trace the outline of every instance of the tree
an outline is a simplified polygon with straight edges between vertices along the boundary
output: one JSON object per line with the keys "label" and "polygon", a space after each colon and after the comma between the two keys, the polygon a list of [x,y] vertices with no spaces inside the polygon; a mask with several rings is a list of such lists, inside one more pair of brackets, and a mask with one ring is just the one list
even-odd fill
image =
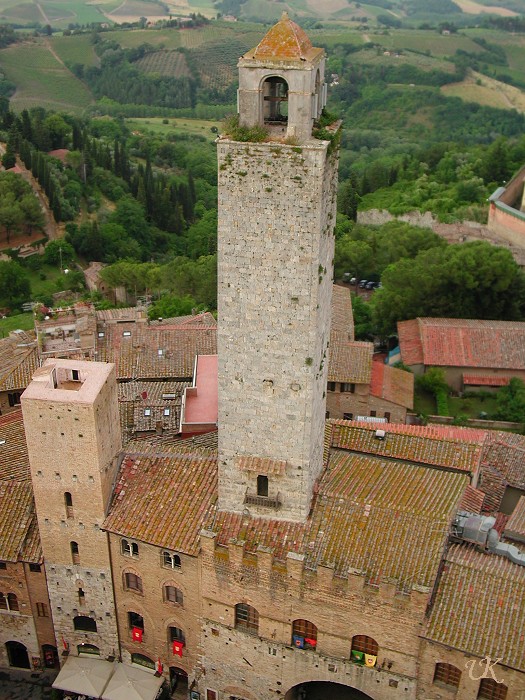
{"label": "tree", "polygon": [[45,247],[44,258],[45,263],[51,265],[60,265],[62,269],[68,267],[73,261],[75,257],[75,252],[72,245],[63,239],[58,239],[49,242]]}
{"label": "tree", "polygon": [[497,410],[495,416],[497,420],[511,421],[525,423],[525,383],[519,378],[513,377],[507,386],[502,387],[498,392],[497,397]]}
{"label": "tree", "polygon": [[0,304],[11,309],[20,308],[23,303],[29,300],[30,294],[30,284],[25,270],[17,263],[13,261],[0,261]]}

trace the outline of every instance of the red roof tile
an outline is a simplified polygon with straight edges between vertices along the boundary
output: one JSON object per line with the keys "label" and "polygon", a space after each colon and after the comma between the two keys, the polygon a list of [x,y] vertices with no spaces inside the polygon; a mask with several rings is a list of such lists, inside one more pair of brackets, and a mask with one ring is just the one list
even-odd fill
{"label": "red roof tile", "polygon": [[428,318],[419,318],[412,321],[398,322],[398,331],[402,362],[408,365],[421,364],[428,366],[472,367],[513,370],[525,370],[525,323],[501,321],[462,319]]}
{"label": "red roof tile", "polygon": [[510,381],[511,377],[502,375],[478,375],[463,373],[463,384],[466,386],[486,386],[499,387],[508,385]]}
{"label": "red roof tile", "polygon": [[312,46],[310,40],[302,28],[290,20],[287,13],[283,12],[280,20],[267,33],[255,49],[245,57],[261,60],[304,60],[311,59],[315,51]]}
{"label": "red roof tile", "polygon": [[15,562],[18,560],[34,518],[34,507],[32,489],[30,482],[11,481],[0,481],[0,560]]}
{"label": "red roof tile", "polygon": [[513,512],[507,522],[504,533],[506,538],[514,539],[521,542],[525,543],[525,496],[521,496],[519,501]]}
{"label": "red roof tile", "polygon": [[350,291],[345,287],[338,285],[333,285],[332,293],[331,312],[331,334],[335,333],[340,334],[344,340],[354,340],[354,328],[352,304]]}
{"label": "red roof tile", "polygon": [[386,365],[381,362],[372,362],[371,383],[370,392],[372,395],[402,406],[408,409],[412,409],[414,396],[414,375],[410,372]]}
{"label": "red roof tile", "polygon": [[460,509],[468,512],[480,514],[481,513],[485,495],[483,491],[475,488],[469,484],[466,489],[459,506]]}
{"label": "red roof tile", "polygon": [[347,383],[366,384],[370,382],[372,370],[372,366],[373,344],[368,342],[343,340],[332,332],[329,351],[329,363],[328,380]]}
{"label": "red roof tile", "polygon": [[6,415],[0,416],[0,479],[5,480],[10,479],[14,479],[18,481],[30,481],[31,478],[30,473],[29,462],[21,408]]}
{"label": "red roof tile", "polygon": [[[483,443],[486,435],[485,431],[436,425],[424,426],[417,426],[389,423],[379,425],[353,421],[334,420],[332,443],[333,447],[362,453],[399,459],[406,461],[446,468],[471,472],[476,472],[480,463]],[[385,440],[375,438],[378,427],[385,432]]]}
{"label": "red roof tile", "polygon": [[525,647],[523,635],[525,628],[525,567],[513,563],[499,555],[482,553],[472,546],[452,545],[447,555],[442,576],[424,637],[477,656],[488,656],[492,659],[500,659],[500,665],[525,671]]}
{"label": "red roof tile", "polygon": [[196,556],[199,549],[199,532],[217,496],[217,457],[182,455],[168,456],[128,456],[123,461],[115,489],[110,513],[103,526],[106,530],[158,546]]}

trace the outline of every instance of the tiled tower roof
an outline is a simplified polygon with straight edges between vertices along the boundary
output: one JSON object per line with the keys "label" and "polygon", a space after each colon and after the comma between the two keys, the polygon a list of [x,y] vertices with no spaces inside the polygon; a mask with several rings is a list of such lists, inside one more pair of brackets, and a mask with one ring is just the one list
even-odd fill
{"label": "tiled tower roof", "polygon": [[280,20],[267,33],[258,45],[253,52],[253,58],[261,60],[273,59],[274,60],[307,60],[311,57],[311,53],[313,49],[311,42],[304,30],[291,20],[289,18],[287,13],[283,12]]}

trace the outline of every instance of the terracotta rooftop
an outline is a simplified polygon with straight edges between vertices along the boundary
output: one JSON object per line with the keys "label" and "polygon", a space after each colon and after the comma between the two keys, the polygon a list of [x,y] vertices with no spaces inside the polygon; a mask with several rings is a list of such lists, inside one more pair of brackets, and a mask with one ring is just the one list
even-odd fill
{"label": "terracotta rooftop", "polygon": [[[276,558],[283,561],[289,551],[304,553],[307,568],[316,569],[319,564],[333,564],[337,575],[346,576],[350,571],[362,573],[371,582],[389,581],[397,583],[399,589],[409,590],[414,586],[430,587],[436,574],[448,532],[448,525],[468,480],[467,475],[434,470],[402,463],[393,463],[373,457],[342,453],[332,454],[327,470],[320,481],[318,494],[311,518],[305,524],[251,517],[233,513],[213,512],[205,528],[217,532],[217,544],[227,545],[232,537],[244,540],[247,552],[255,552],[258,546],[271,547]],[[427,547],[421,547],[421,541],[426,541]]]}
{"label": "terracotta rooftop", "polygon": [[330,420],[333,425],[332,446],[341,449],[449,469],[459,470],[473,473],[477,471],[481,459],[483,442],[486,435],[485,431],[445,426],[417,426],[389,423],[379,425],[380,429],[385,431],[385,437],[382,441],[376,437],[377,425],[354,421]]}
{"label": "terracotta rooftop", "polygon": [[217,431],[182,439],[171,436],[163,435],[148,436],[132,440],[127,444],[126,449],[127,453],[133,456],[143,455],[150,456],[160,455],[163,456],[173,456],[183,454],[188,454],[196,456],[216,456],[218,447],[218,433]]}
{"label": "terracotta rooftop", "polygon": [[105,324],[104,336],[98,338],[99,361],[114,362],[117,367],[117,377],[121,380],[146,380],[150,379],[183,380],[192,378],[195,358],[196,354],[217,354],[216,326],[209,325],[205,322],[200,323],[194,316],[194,321],[173,325],[158,324],[153,326],[145,323],[125,323]]}
{"label": "terracotta rooftop", "polygon": [[14,562],[18,560],[34,519],[34,506],[31,482],[21,482],[13,480],[5,481],[0,481],[0,560]]}
{"label": "terracotta rooftop", "polygon": [[0,480],[13,480],[30,482],[31,478],[30,473],[29,462],[21,409],[19,409],[0,417]]}
{"label": "terracotta rooftop", "polygon": [[513,563],[501,556],[479,552],[472,546],[453,544],[447,555],[441,580],[424,637],[477,656],[481,655],[500,660],[498,664],[525,671],[525,646],[524,641],[525,619],[525,567]]}
{"label": "terracotta rooftop", "polygon": [[467,512],[481,514],[485,495],[484,492],[476,488],[469,484],[466,489],[460,502],[459,509]]}
{"label": "terracotta rooftop", "polygon": [[211,425],[216,427],[218,418],[218,355],[197,355],[194,377],[194,385],[185,389],[182,411],[182,432],[191,432],[192,425],[204,424]]}
{"label": "terracotta rooftop", "polygon": [[525,436],[512,433],[503,432],[487,431],[482,457],[482,465],[497,470],[501,475],[506,483],[512,487],[525,491]]}
{"label": "terracotta rooftop", "polygon": [[372,362],[370,393],[374,396],[402,406],[408,409],[413,409],[414,393],[414,374],[397,368],[388,366],[381,362]]}
{"label": "terracotta rooftop", "polygon": [[507,522],[504,533],[506,538],[512,539],[520,542],[525,543],[525,496],[521,496],[516,507]]}
{"label": "terracotta rooftop", "polygon": [[175,432],[179,430],[182,396],[185,388],[191,386],[191,382],[156,381],[152,382],[131,381],[118,383],[119,406],[123,436],[136,431],[140,432],[157,430],[159,421],[164,430]]}
{"label": "terracotta rooftop", "polygon": [[335,333],[340,334],[344,340],[354,340],[354,326],[351,296],[349,289],[338,285],[333,285],[331,308],[331,334]]}
{"label": "terracotta rooftop", "polygon": [[525,323],[500,321],[438,318],[419,318],[398,323],[398,335],[402,361],[407,365],[422,364],[430,366],[470,367],[515,370],[525,370]]}
{"label": "terracotta rooftop", "polygon": [[511,377],[502,375],[478,375],[463,373],[463,384],[466,386],[486,386],[499,387],[508,385],[510,381]]}
{"label": "terracotta rooftop", "polygon": [[108,531],[172,550],[196,556],[199,550],[199,533],[209,511],[217,496],[217,457],[184,455],[162,456],[128,456],[123,461],[115,489],[110,514],[102,527]]}
{"label": "terracotta rooftop", "polygon": [[31,331],[14,331],[6,338],[0,340],[0,391],[21,390],[25,389],[31,380],[32,375],[39,365],[35,333]]}
{"label": "terracotta rooftop", "polygon": [[125,307],[127,308],[122,308],[102,310],[97,310],[96,315],[97,321],[104,323],[120,322],[125,320],[132,321],[141,321],[146,322],[146,315],[144,309],[137,307]]}
{"label": "terracotta rooftop", "polygon": [[329,360],[328,381],[332,381],[361,384],[369,384],[371,380],[372,370],[372,366],[373,344],[368,342],[343,340],[336,334],[332,333],[329,351]]}
{"label": "terracotta rooftop", "polygon": [[280,20],[266,34],[256,48],[246,54],[245,58],[267,61],[302,61],[314,59],[323,50],[314,48],[304,30],[291,20],[284,11]]}

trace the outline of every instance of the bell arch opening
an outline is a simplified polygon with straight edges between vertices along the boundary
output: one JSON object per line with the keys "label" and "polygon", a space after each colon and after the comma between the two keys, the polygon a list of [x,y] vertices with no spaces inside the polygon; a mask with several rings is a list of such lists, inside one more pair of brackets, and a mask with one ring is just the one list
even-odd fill
{"label": "bell arch opening", "polygon": [[285,696],[284,700],[326,700],[328,697],[331,700],[373,700],[375,699],[363,692],[352,687],[333,682],[323,681],[311,681],[299,684],[289,689]]}
{"label": "bell arch opening", "polygon": [[288,123],[288,94],[289,90],[287,81],[283,78],[279,76],[272,76],[265,79],[262,86],[263,108],[263,120],[265,125],[284,125]]}

